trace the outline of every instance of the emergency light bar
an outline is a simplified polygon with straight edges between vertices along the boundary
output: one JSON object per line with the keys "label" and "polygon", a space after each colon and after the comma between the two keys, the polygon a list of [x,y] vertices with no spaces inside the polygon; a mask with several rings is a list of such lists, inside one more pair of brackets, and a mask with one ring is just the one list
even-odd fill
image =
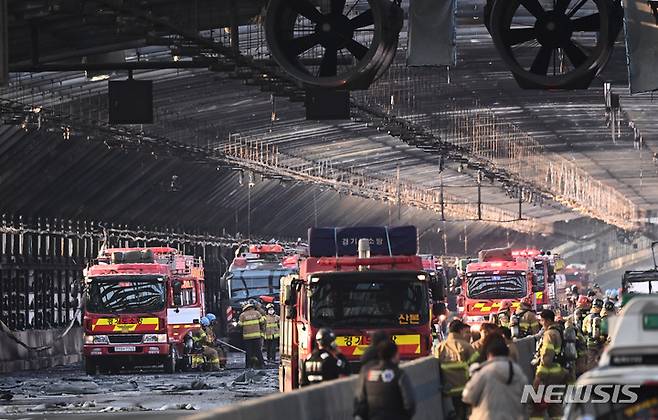
{"label": "emergency light bar", "polygon": [[284,249],[281,245],[277,244],[262,244],[258,245],[253,245],[249,246],[249,252],[254,254],[267,253],[274,253],[279,254],[284,253]]}
{"label": "emergency light bar", "polygon": [[517,257],[534,257],[540,255],[541,255],[541,251],[540,251],[536,249],[522,249],[518,250],[512,250],[512,256]]}
{"label": "emergency light bar", "polygon": [[319,258],[317,262],[318,265],[338,266],[363,266],[384,265],[407,264],[414,263],[417,259],[416,257],[404,256],[395,256],[391,257],[373,257],[369,258],[347,257],[341,257],[337,258],[325,257]]}

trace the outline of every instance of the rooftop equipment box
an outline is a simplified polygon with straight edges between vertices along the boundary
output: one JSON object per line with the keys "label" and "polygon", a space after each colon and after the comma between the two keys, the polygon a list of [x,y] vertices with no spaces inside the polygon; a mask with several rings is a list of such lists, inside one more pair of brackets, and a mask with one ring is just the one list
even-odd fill
{"label": "rooftop equipment box", "polygon": [[388,227],[384,226],[368,226],[362,227],[310,228],[308,232],[309,254],[313,257],[358,256],[358,239],[370,239],[370,256],[409,255],[417,255],[417,232],[415,226]]}

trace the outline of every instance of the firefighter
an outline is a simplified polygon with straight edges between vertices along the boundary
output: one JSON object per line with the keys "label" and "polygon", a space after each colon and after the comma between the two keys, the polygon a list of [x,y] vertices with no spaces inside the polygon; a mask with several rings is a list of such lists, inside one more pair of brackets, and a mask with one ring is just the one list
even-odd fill
{"label": "firefighter", "polygon": [[262,337],[265,331],[266,325],[266,319],[257,310],[253,304],[247,303],[244,307],[242,312],[239,317],[238,326],[242,328],[242,332],[245,349],[245,368],[255,367],[260,368],[264,365],[262,350]]}
{"label": "firefighter", "polygon": [[328,328],[321,328],[317,333],[315,339],[317,346],[301,365],[302,369],[301,378],[301,386],[305,386],[339,378],[350,374],[348,362],[344,355],[338,350],[335,341],[336,337],[332,330]]}
{"label": "firefighter", "polygon": [[205,362],[204,367],[207,370],[220,370],[220,360],[218,352],[212,346],[214,342],[207,332],[210,328],[210,320],[205,316],[200,319],[201,328],[193,333],[192,339],[196,344],[201,346]]}
{"label": "firefighter", "polygon": [[525,296],[520,303],[519,311],[515,313],[511,322],[512,330],[513,334],[515,330],[514,326],[519,331],[513,335],[517,338],[522,338],[530,335],[534,335],[538,333],[541,327],[536,315],[532,309],[533,302],[531,296]]}
{"label": "firefighter", "polygon": [[574,312],[574,322],[578,329],[582,335],[583,329],[583,323],[591,308],[591,303],[590,299],[586,296],[580,296],[576,304],[576,308]]}
{"label": "firefighter", "polygon": [[601,288],[598,283],[594,283],[592,287],[592,289],[595,293],[595,296],[601,296],[603,293]]}
{"label": "firefighter", "polygon": [[503,300],[497,313],[497,314],[490,316],[490,322],[492,322],[500,327],[509,327],[511,319],[512,300]]}
{"label": "firefighter", "polygon": [[578,286],[576,285],[572,285],[570,289],[568,291],[569,296],[568,297],[568,308],[570,312],[573,312],[577,305],[577,303],[580,297],[579,294]]}
{"label": "firefighter", "polygon": [[209,342],[212,343],[212,347],[216,350],[219,356],[220,362],[220,367],[226,367],[227,357],[225,349],[218,343],[216,336],[215,329],[216,321],[216,317],[213,313],[209,313],[205,315],[211,324],[207,327],[203,327],[209,339]]}
{"label": "firefighter", "polygon": [[603,336],[601,332],[601,317],[600,313],[603,307],[603,299],[597,298],[592,301],[592,307],[589,314],[585,318],[583,321],[583,333],[586,339],[588,355],[588,369],[595,367],[598,362],[599,355],[606,337]]}
{"label": "firefighter", "polygon": [[455,319],[449,323],[449,333],[447,339],[439,344],[436,348],[435,355],[439,360],[440,364],[440,371],[443,385],[444,403],[444,407],[446,407],[447,418],[463,420],[466,418],[466,407],[461,398],[462,392],[469,378],[469,365],[475,362],[478,354],[469,343],[466,335],[470,333],[470,327],[459,319]]}
{"label": "firefighter", "polygon": [[275,309],[273,304],[269,303],[266,307],[267,313],[265,316],[266,322],[265,337],[264,335],[266,352],[268,361],[274,361],[276,356],[276,351],[279,344],[279,325],[280,317],[275,314]]}
{"label": "firefighter", "polygon": [[609,343],[609,322],[610,318],[616,316],[616,308],[612,300],[608,300],[608,301],[604,303],[604,306],[601,312],[601,335],[605,338],[603,343]]}
{"label": "firefighter", "polygon": [[[540,317],[540,321],[544,332],[539,344],[537,353],[532,364],[537,366],[533,385],[536,390],[541,385],[565,385],[567,382],[567,372],[560,364],[560,358],[562,350],[562,332],[559,326],[555,321],[555,313],[551,310],[546,309],[541,312]],[[551,418],[561,418],[561,404],[547,403],[544,402],[534,407],[534,415],[542,416],[546,410]]]}
{"label": "firefighter", "polygon": [[582,324],[589,308],[589,299],[585,296],[581,296],[578,300],[576,308],[573,314],[565,318],[565,332],[573,330],[573,335],[575,335],[576,357],[575,363],[573,363],[573,368],[570,373],[571,375],[571,379],[576,379],[588,369],[588,356],[586,340],[582,332]]}

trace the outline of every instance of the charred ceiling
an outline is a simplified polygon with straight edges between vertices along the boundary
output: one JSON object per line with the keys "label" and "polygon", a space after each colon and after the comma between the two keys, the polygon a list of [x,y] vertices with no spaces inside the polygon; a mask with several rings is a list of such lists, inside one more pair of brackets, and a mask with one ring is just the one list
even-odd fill
{"label": "charred ceiling", "polygon": [[[431,238],[443,224],[440,217],[440,189],[456,204],[474,211],[466,218],[448,214],[447,221],[463,220],[483,240],[497,229],[519,229],[518,208],[521,200],[521,219],[536,221],[538,234],[554,231],[554,222],[579,218],[589,210],[578,201],[554,201],[540,176],[531,181],[526,172],[513,173],[508,182],[488,178],[485,171],[494,166],[502,174],[532,165],[528,157],[546,161],[560,159],[615,190],[644,212],[658,205],[656,165],[647,133],[638,149],[634,147],[635,133],[622,113],[615,142],[611,139],[600,80],[588,92],[520,92],[500,61],[480,20],[483,2],[463,2],[458,13],[458,63],[454,69],[409,69],[404,64],[406,28],[402,32],[399,52],[392,66],[369,91],[352,96],[357,108],[351,121],[324,123],[304,121],[302,90],[286,81],[270,58],[260,22],[264,1],[19,1],[9,0],[10,63],[14,70],[52,70],[48,72],[14,72],[9,86],[0,90],[3,102],[0,177],[1,210],[32,215],[93,218],[135,224],[179,225],[231,232],[302,235],[306,226],[317,224],[396,223],[397,201],[375,201],[358,197],[358,185],[340,192],[326,177],[304,182],[299,179],[271,176],[261,181],[257,173],[276,175],[276,166],[248,169],[259,162],[252,154],[238,161],[225,158],[227,144],[273,151],[289,163],[304,158],[297,171],[329,169],[389,180],[394,189],[398,179],[427,191],[434,208],[422,210],[403,204],[401,221],[419,224]],[[107,83],[101,79],[123,80],[132,65],[135,78],[154,81],[155,124],[149,126],[107,127]],[[529,137],[533,141],[515,166],[505,167],[509,146],[492,151],[480,146],[506,135],[508,145]],[[624,80],[623,54],[618,47],[602,77],[614,81]],[[504,212],[496,226],[476,223],[478,202]],[[646,103],[632,104],[645,114],[640,129],[649,134],[653,123]],[[484,134],[466,130],[467,126],[487,123],[496,130]],[[448,140],[464,150],[459,157],[440,144]],[[251,189],[239,185],[249,183],[249,172],[259,179]],[[461,228],[451,227],[452,234],[459,238]],[[622,96],[622,106],[631,105],[630,99]]]}

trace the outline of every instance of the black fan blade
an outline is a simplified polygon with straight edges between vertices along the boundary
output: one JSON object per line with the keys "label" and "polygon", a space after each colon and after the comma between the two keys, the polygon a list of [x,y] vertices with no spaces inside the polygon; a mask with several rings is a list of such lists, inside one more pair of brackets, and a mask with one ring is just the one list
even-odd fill
{"label": "black fan blade", "polygon": [[587,56],[577,45],[570,41],[564,48],[565,53],[571,62],[574,66],[576,68],[583,64],[587,60]]}
{"label": "black fan blade", "polygon": [[352,39],[345,46],[352,55],[359,60],[361,60],[367,53],[369,49],[367,47],[360,43]]}
{"label": "black fan blade", "polygon": [[504,37],[504,41],[507,46],[511,46],[516,45],[532,40],[536,39],[536,33],[534,28],[512,28],[506,33]]}
{"label": "black fan blade", "polygon": [[326,48],[320,65],[319,77],[329,77],[337,75],[337,48]]}
{"label": "black fan blade", "polygon": [[306,36],[291,39],[287,44],[287,52],[292,56],[297,56],[303,53],[318,44],[320,40],[317,34],[314,33]]}
{"label": "black fan blade", "polygon": [[343,14],[343,11],[345,6],[346,0],[331,0],[331,13],[334,14]]}
{"label": "black fan blade", "polygon": [[542,46],[539,51],[532,64],[530,70],[530,72],[540,75],[547,75],[551,56],[553,51],[550,47]]}
{"label": "black fan blade", "polygon": [[545,12],[538,0],[520,0],[520,3],[534,16],[538,18],[544,15]]}
{"label": "black fan blade", "polygon": [[357,16],[350,21],[353,28],[355,29],[365,27],[374,24],[374,19],[373,14],[371,9],[370,9],[362,13]]}
{"label": "black fan blade", "polygon": [[591,15],[586,16],[575,19],[572,22],[575,31],[596,32],[600,31],[600,17],[599,12]]}
{"label": "black fan blade", "polygon": [[565,14],[568,7],[570,3],[570,0],[557,0],[557,2],[555,6],[554,11],[559,14]]}
{"label": "black fan blade", "polygon": [[315,23],[317,23],[322,19],[322,15],[312,3],[308,0],[289,0],[290,7],[295,11],[306,18]]}

